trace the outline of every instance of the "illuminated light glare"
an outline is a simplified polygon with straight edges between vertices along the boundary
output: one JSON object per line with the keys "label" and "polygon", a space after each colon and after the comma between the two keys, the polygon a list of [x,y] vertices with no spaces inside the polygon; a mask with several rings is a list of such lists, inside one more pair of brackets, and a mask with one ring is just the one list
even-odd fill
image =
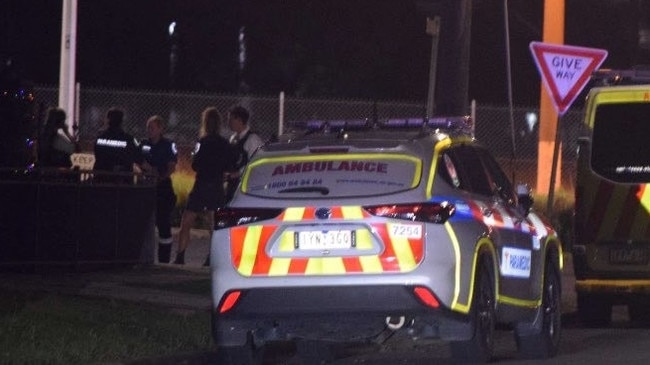
{"label": "illuminated light glare", "polygon": [[531,133],[537,123],[538,119],[537,114],[534,112],[527,112],[526,115],[526,123],[528,128],[528,132]]}
{"label": "illuminated light glare", "polygon": [[169,24],[168,31],[170,36],[173,36],[175,32],[176,22],[174,21]]}

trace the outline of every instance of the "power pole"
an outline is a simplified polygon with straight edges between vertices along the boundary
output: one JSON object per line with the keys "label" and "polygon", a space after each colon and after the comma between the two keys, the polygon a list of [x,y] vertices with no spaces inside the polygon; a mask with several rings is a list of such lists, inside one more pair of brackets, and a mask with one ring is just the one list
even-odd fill
{"label": "power pole", "polygon": [[[549,181],[549,176],[556,176],[561,170],[561,147],[558,133],[559,121],[558,114],[553,105],[552,99],[544,89],[544,85],[540,85],[541,90],[540,101],[540,116],[538,150],[537,179],[536,190],[539,192],[549,191],[548,210],[550,214],[555,187],[560,185],[562,179],[557,179],[557,181]],[[544,0],[543,31],[543,42],[547,43],[564,44],[565,0]]]}
{"label": "power pole", "polygon": [[[436,51],[440,50],[436,56],[436,69],[440,68],[445,71],[435,76],[435,113],[441,115],[463,115],[468,113],[469,63],[471,32],[472,0],[417,0],[416,5],[419,11],[432,18],[438,15],[440,20],[439,33],[439,46]],[[434,103],[430,99],[427,103]]]}
{"label": "power pole", "polygon": [[437,60],[440,29],[440,16],[435,16],[432,18],[427,17],[426,28],[426,33],[431,36],[432,40],[430,62],[429,83],[428,87],[427,104],[426,117],[429,118],[433,116],[435,111],[435,92],[437,68]]}
{"label": "power pole", "polygon": [[59,107],[65,110],[71,122],[70,127],[78,122],[75,120],[76,114],[75,99],[76,67],[76,47],[77,25],[77,0],[63,0],[61,39],[60,62],[59,85]]}

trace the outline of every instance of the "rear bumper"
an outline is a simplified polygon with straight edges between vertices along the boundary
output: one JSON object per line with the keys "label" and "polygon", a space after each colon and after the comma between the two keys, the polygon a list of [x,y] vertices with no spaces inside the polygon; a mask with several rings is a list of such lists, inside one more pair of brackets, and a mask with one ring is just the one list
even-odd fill
{"label": "rear bumper", "polygon": [[584,279],[582,280],[576,280],[576,292],[580,293],[601,294],[639,294],[650,295],[650,280],[611,279]]}
{"label": "rear bumper", "polygon": [[572,257],[575,277],[581,286],[594,287],[590,290],[619,290],[618,288],[626,286],[630,286],[636,289],[640,286],[644,286],[643,282],[646,281],[650,282],[650,263],[634,264],[613,264],[609,262],[609,251],[613,246],[601,245],[575,245],[573,251]]}
{"label": "rear bumper", "polygon": [[248,289],[242,291],[239,299],[232,309],[222,314],[213,311],[213,336],[216,344],[222,346],[243,344],[250,333],[257,343],[278,340],[289,340],[300,338],[339,341],[369,340],[379,335],[389,327],[408,337],[417,338],[467,339],[471,336],[472,328],[468,316],[459,314],[442,307],[432,308],[424,305],[412,292],[412,288],[403,286],[353,286],[349,287],[305,287]]}

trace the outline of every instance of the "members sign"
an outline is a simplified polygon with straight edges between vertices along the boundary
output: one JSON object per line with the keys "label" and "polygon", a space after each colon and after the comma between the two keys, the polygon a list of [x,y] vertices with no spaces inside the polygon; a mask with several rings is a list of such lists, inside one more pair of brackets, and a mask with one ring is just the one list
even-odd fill
{"label": "members sign", "polygon": [[592,73],[600,67],[607,55],[607,50],[536,42],[531,42],[529,47],[545,86],[552,98],[558,114],[563,115],[570,106],[589,80]]}

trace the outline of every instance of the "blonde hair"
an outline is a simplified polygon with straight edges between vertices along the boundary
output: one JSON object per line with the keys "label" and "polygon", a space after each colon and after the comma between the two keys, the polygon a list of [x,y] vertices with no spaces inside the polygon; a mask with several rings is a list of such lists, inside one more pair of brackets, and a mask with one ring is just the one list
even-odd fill
{"label": "blonde hair", "polygon": [[222,118],[219,112],[216,107],[207,107],[202,113],[200,133],[200,138],[210,135],[215,135],[219,134],[220,128],[222,122]]}
{"label": "blonde hair", "polygon": [[163,118],[159,115],[153,115],[148,119],[146,124],[148,125],[150,123],[156,123],[160,128],[164,128],[165,126],[165,122]]}

